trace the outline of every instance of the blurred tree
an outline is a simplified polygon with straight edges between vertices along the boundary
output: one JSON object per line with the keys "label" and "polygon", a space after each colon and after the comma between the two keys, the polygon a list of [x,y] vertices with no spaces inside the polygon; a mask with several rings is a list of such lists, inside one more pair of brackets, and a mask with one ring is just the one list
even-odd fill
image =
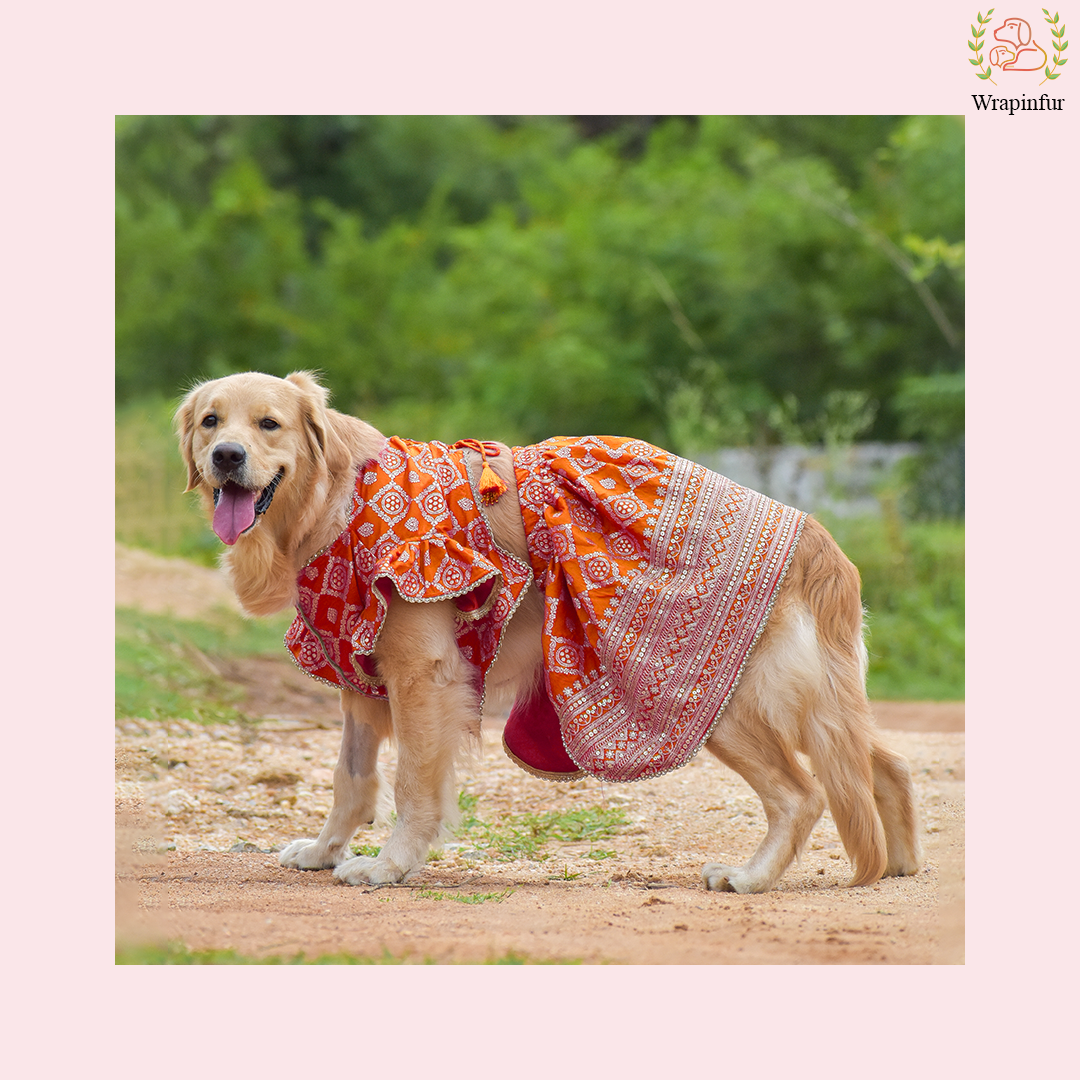
{"label": "blurred tree", "polygon": [[323,369],[340,403],[417,437],[501,436],[515,441],[589,430],[636,434],[686,452],[696,446],[821,438],[823,432],[889,439],[909,434],[926,397],[912,396],[915,381],[962,374],[964,188],[962,119],[949,117],[575,117],[302,117],[122,117],[117,121],[117,390],[121,399],[155,388],[172,392],[196,377],[253,367],[281,374],[301,365]]}

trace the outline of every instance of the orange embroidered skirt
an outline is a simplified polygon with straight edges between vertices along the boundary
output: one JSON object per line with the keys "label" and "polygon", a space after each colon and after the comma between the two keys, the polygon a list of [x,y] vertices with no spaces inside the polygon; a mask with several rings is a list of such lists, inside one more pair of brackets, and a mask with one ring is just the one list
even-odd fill
{"label": "orange embroidered skirt", "polygon": [[545,701],[523,702],[511,717],[504,739],[507,750],[527,769],[550,779],[570,779],[584,772],[608,781],[642,780],[684,765],[706,741],[734,689],[743,666],[763,628],[801,532],[805,515],[702,467],[637,440],[595,437],[554,440],[513,451],[532,568],[545,597],[544,664],[547,698],[558,725],[564,756],[545,731]]}

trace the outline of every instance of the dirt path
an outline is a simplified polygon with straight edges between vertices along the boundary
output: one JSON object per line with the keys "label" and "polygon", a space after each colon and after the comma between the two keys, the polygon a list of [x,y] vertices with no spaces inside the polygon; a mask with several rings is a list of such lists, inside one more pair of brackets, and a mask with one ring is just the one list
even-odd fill
{"label": "dirt path", "polygon": [[[928,867],[917,876],[854,890],[842,888],[850,870],[829,814],[816,827],[803,860],[786,874],[777,891],[761,896],[708,893],[700,883],[700,867],[709,860],[745,860],[765,830],[760,803],[744,782],[704,753],[683,769],[648,783],[606,786],[591,780],[555,785],[534,779],[515,767],[501,751],[499,718],[485,718],[483,747],[458,777],[479,819],[492,822],[527,813],[618,807],[628,823],[616,836],[591,844],[548,843],[537,858],[499,861],[478,848],[470,833],[451,843],[406,885],[367,889],[337,885],[328,871],[305,873],[280,868],[273,851],[298,836],[315,836],[329,807],[339,732],[335,694],[297,672],[282,649],[281,657],[225,665],[223,672],[246,689],[245,713],[266,718],[261,724],[208,727],[182,721],[120,720],[116,727],[117,937],[124,942],[179,940],[192,949],[229,948],[254,957],[334,954],[472,963],[516,956],[532,960],[664,964],[764,963],[913,964],[963,963],[964,712],[962,703],[875,704],[879,722],[912,765],[921,810]],[[118,548],[117,603],[190,616],[232,597],[213,571]],[[357,844],[380,844],[390,831],[385,822],[356,837]],[[387,750],[381,763],[388,785],[393,781],[394,755]]]}

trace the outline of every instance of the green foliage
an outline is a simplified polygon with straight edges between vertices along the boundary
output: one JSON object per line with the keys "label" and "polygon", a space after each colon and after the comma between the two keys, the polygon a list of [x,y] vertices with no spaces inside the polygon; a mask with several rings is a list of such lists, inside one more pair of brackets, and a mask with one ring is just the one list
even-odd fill
{"label": "green foliage", "polygon": [[936,520],[962,518],[964,511],[965,386],[963,372],[908,377],[900,383],[895,402],[901,436],[918,440],[920,448],[917,454],[901,463],[900,478],[905,490],[901,508],[907,518]]}
{"label": "green foliage", "polygon": [[899,418],[899,433],[903,437],[941,444],[962,438],[965,424],[965,380],[962,372],[907,377],[900,382],[895,401],[895,408]]}
{"label": "green foliage", "polygon": [[458,117],[134,117],[117,123],[117,390],[122,401],[152,390],[169,395],[195,378],[250,368],[280,374],[301,366],[322,369],[342,408],[362,413],[382,428],[422,438],[482,435],[522,442],[565,433],[612,432],[642,436],[681,452],[704,437],[729,444],[781,438],[772,420],[778,402],[793,402],[799,423],[815,423],[833,392],[860,393],[875,410],[867,435],[891,439],[900,421],[893,403],[903,378],[960,371],[963,292],[963,126],[957,117],[673,118],[657,123],[629,154],[623,138],[585,139],[565,120]]}
{"label": "green foliage", "polygon": [[950,521],[914,522],[904,521],[888,501],[882,518],[828,519],[827,524],[850,559],[856,564],[862,577],[863,601],[868,613],[870,664],[867,683],[872,700],[962,700],[965,695],[965,646],[964,525]]}
{"label": "green foliage", "polygon": [[252,621],[224,611],[216,624],[179,619],[126,609],[116,609],[116,717],[142,716],[149,719],[182,718],[204,723],[234,722],[248,719],[235,708],[240,696],[239,689],[220,674],[215,659],[275,653],[280,649],[287,621],[280,618]]}

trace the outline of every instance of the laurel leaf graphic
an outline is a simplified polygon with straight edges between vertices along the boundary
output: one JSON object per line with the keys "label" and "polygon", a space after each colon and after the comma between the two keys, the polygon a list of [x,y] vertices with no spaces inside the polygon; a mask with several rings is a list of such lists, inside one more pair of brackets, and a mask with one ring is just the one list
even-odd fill
{"label": "laurel leaf graphic", "polygon": [[1053,79],[1057,79],[1059,76],[1059,74],[1051,73],[1050,69],[1048,66],[1045,70],[1046,78]]}
{"label": "laurel leaf graphic", "polygon": [[975,59],[969,59],[970,64],[979,68],[975,73],[981,80],[988,81],[997,85],[992,78],[992,68],[982,71],[984,61],[981,51],[983,44],[983,37],[985,33],[985,25],[990,23],[994,8],[989,8],[984,18],[982,12],[978,13],[977,20],[979,24],[979,30],[974,25],[970,28],[975,41],[968,41],[968,48],[975,53]]}

